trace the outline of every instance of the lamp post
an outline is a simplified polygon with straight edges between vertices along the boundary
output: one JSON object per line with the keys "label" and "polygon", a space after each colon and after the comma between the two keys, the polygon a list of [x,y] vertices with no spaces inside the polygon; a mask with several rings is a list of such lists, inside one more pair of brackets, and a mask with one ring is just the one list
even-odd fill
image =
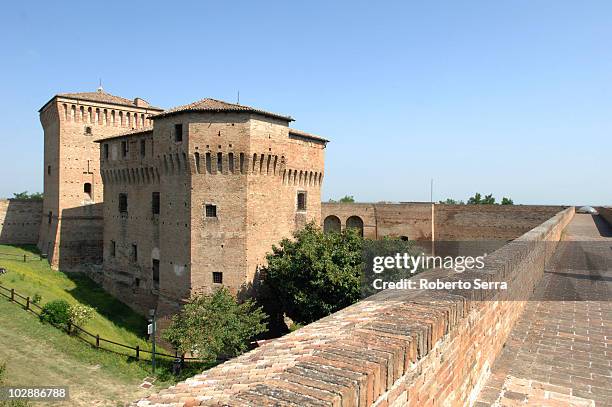
{"label": "lamp post", "polygon": [[156,309],[150,309],[149,314],[152,318],[148,321],[151,323],[149,332],[152,336],[152,351],[151,355],[152,369],[152,373],[154,376],[156,365],[155,361],[156,343]]}

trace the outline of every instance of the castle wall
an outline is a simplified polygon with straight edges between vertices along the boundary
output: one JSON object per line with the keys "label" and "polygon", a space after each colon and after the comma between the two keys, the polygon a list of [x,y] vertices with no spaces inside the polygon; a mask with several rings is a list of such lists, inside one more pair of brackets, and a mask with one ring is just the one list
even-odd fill
{"label": "castle wall", "polygon": [[[433,212],[434,224],[434,241],[462,241],[485,240],[506,241],[514,239],[537,225],[563,208],[559,206],[525,205],[456,205],[434,204]],[[386,236],[399,238],[404,237],[409,240],[424,241],[432,241],[432,204],[428,203],[323,203],[321,227],[325,228],[325,219],[334,216],[339,219],[342,229],[346,228],[349,217],[359,217],[363,223],[363,232],[365,237],[374,239]]]}
{"label": "castle wall", "polygon": [[8,199],[10,200],[0,200],[0,244],[37,244],[42,216],[43,202],[39,201]]}

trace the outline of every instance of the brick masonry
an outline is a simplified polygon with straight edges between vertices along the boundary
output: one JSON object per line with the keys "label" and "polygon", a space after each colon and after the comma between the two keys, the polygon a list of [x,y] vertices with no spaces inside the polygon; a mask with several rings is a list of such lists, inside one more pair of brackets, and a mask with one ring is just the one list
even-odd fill
{"label": "brick masonry", "polygon": [[43,201],[35,201],[10,199],[8,200],[0,200],[0,244],[36,244],[38,241],[39,232],[42,216]]}
{"label": "brick masonry", "polygon": [[[490,368],[523,310],[526,300],[542,277],[545,263],[552,255],[565,227],[574,215],[574,209],[568,207],[487,257],[485,270],[465,273],[461,276],[477,277],[490,281],[509,281],[508,292],[497,292],[493,298],[473,298],[474,293],[411,292],[385,291],[274,341],[138,402],[137,406],[182,406],[205,405],[257,406],[266,405],[293,406],[404,406],[464,405],[474,403],[490,372]],[[442,270],[429,270],[420,276],[453,281],[458,277]]]}
{"label": "brick masonry", "polygon": [[[100,159],[102,179],[104,183],[104,272],[96,278],[108,290],[134,308],[142,312],[157,305],[160,315],[173,314],[183,301],[196,292],[208,292],[222,285],[213,280],[213,273],[219,273],[223,285],[237,295],[248,295],[253,281],[272,246],[310,221],[320,222],[325,141],[301,133],[295,138],[287,120],[250,112],[182,112],[168,116],[154,117],[152,129],[99,140],[102,146]],[[152,195],[159,193],[159,214],[152,214]],[[119,194],[127,196],[128,211],[119,212]],[[306,193],[305,208],[297,208],[297,193]],[[153,262],[159,262],[159,279],[153,273]],[[207,206],[215,206],[215,216],[207,216]],[[181,126],[182,136],[177,138],[177,126]]]}
{"label": "brick masonry", "polygon": [[[432,241],[432,236],[438,241],[511,240],[533,228],[564,208],[560,206],[526,205],[454,205],[423,203],[322,203],[322,228],[327,229],[345,229],[347,225],[362,224],[364,237],[376,239],[384,236],[401,237],[418,241]],[[436,222],[432,228],[432,217]]]}

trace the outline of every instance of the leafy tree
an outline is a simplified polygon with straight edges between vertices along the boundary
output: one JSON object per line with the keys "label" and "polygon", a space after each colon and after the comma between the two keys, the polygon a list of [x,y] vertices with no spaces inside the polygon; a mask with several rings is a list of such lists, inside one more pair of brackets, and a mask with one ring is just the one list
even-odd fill
{"label": "leafy tree", "polygon": [[471,205],[486,204],[490,205],[495,204],[495,199],[492,194],[485,195],[484,199],[480,193],[476,193],[474,196],[469,198],[467,204]]}
{"label": "leafy tree", "polygon": [[247,348],[251,339],[266,330],[267,325],[264,321],[267,317],[260,307],[256,306],[252,299],[239,304],[226,288],[223,287],[211,294],[201,294],[192,296],[179,314],[173,316],[171,324],[163,333],[163,338],[175,346],[178,351],[182,353],[192,352],[209,363],[216,360],[219,355],[230,356],[236,356],[244,352]]}
{"label": "leafy tree", "polygon": [[354,197],[351,195],[345,195],[345,196],[341,198],[337,201],[332,199],[329,199],[329,202],[332,203],[340,202],[341,203],[354,203],[355,201]]}
{"label": "leafy tree", "polygon": [[354,197],[353,196],[345,195],[344,197],[340,198],[339,202],[344,203],[354,203],[355,201]]}
{"label": "leafy tree", "polygon": [[501,205],[514,205],[513,200],[509,198],[503,197],[501,203]]}
{"label": "leafy tree", "polygon": [[294,239],[283,239],[278,247],[273,245],[272,252],[267,255],[267,267],[262,270],[265,285],[269,290],[273,298],[277,298],[284,312],[293,320],[302,324],[310,323],[345,307],[359,300],[360,296],[360,284],[362,272],[362,257],[363,239],[356,230],[350,228],[340,233],[323,233],[312,221],[302,229],[294,233]]}
{"label": "leafy tree", "polygon": [[492,194],[488,194],[482,199],[481,204],[484,204],[491,205],[495,204],[495,199]]}
{"label": "leafy tree", "polygon": [[403,252],[416,253],[412,242],[389,238],[374,241],[360,236],[358,230],[349,228],[339,233],[324,233],[313,223],[308,223],[305,228],[294,233],[294,239],[283,239],[267,257],[267,266],[262,272],[264,285],[268,296],[278,302],[282,311],[297,324],[308,324],[346,307],[375,292],[370,284],[374,278],[383,278],[388,281],[412,276],[404,273],[400,278],[396,270],[391,270],[383,276],[365,272],[364,261],[369,267],[373,256],[385,256]]}
{"label": "leafy tree", "polygon": [[22,192],[12,194],[14,195],[13,199],[24,200],[43,200],[43,194],[39,192],[30,194],[27,190]]}
{"label": "leafy tree", "polygon": [[474,196],[469,198],[467,202],[468,205],[481,204],[482,202],[482,198],[480,193],[476,193]]}
{"label": "leafy tree", "polygon": [[463,201],[458,201],[454,199],[450,198],[447,198],[447,199],[443,201],[439,201],[440,204],[457,205],[463,205],[466,203]]}

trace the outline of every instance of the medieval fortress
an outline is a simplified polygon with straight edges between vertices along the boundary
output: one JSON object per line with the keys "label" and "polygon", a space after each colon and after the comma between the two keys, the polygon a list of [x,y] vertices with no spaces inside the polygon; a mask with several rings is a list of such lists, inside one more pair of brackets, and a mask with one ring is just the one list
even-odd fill
{"label": "medieval fortress", "polygon": [[497,240],[504,243],[524,233],[559,211],[559,207],[536,206],[440,205],[429,203],[321,203],[321,187],[324,176],[324,152],[328,140],[290,127],[291,117],[237,104],[208,99],[166,110],[151,105],[142,98],[127,99],[109,94],[101,88],[94,92],[57,94],[39,110],[44,136],[44,202],[0,201],[0,243],[35,243],[55,269],[86,272],[107,290],[140,313],[156,307],[162,315],[173,313],[193,292],[207,292],[223,284],[236,294],[246,294],[272,246],[310,221],[316,221],[327,232],[354,226],[369,238],[392,236],[421,241]]}

